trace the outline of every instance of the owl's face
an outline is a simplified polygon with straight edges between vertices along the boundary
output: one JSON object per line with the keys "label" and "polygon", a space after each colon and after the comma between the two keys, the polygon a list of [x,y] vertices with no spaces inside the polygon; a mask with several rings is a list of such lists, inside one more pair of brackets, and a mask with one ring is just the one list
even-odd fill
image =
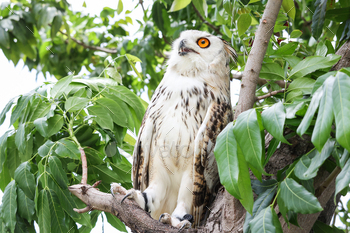
{"label": "owl's face", "polygon": [[173,45],[173,49],[171,53],[170,58],[168,62],[169,67],[175,67],[181,73],[183,73],[182,70],[186,72],[190,69],[204,70],[215,60],[217,64],[223,68],[228,65],[230,58],[234,58],[235,54],[234,50],[224,41],[218,37],[205,32],[194,30],[188,30],[182,32],[179,38],[174,41]]}

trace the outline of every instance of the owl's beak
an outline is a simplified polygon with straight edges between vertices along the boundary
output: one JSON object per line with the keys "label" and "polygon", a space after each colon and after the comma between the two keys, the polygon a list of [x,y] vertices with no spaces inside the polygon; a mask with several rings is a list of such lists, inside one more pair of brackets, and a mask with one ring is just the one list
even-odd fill
{"label": "owl's beak", "polygon": [[186,42],[185,40],[181,40],[179,45],[178,52],[179,56],[183,56],[189,53],[189,52],[193,52],[199,54],[198,52],[190,48],[186,47]]}

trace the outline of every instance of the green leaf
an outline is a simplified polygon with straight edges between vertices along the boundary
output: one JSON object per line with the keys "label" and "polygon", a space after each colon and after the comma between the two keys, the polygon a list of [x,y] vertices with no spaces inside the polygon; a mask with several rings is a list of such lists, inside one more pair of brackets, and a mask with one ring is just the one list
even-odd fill
{"label": "green leaf", "polygon": [[233,129],[234,134],[237,141],[242,150],[242,151],[247,162],[261,173],[264,173],[263,167],[262,144],[261,130],[258,121],[258,113],[255,109],[251,109],[240,114]]}
{"label": "green leaf", "polygon": [[43,137],[47,138],[59,132],[62,127],[64,123],[63,116],[61,115],[54,115],[54,116],[48,119],[45,117],[36,119],[34,122],[34,124],[36,128]]}
{"label": "green leaf", "polygon": [[297,38],[301,36],[302,35],[302,31],[301,31],[297,29],[295,30],[294,30],[290,33],[290,37],[293,38]]}
{"label": "green leaf", "polygon": [[317,89],[322,86],[326,79],[331,76],[335,76],[337,72],[338,71],[330,71],[332,72],[327,72],[326,74],[319,76],[314,84],[313,90],[312,90],[311,94],[314,94]]}
{"label": "green leaf", "polygon": [[2,169],[7,156],[7,152],[6,154],[7,149],[7,145],[8,131],[4,133],[5,134],[1,136],[0,141],[0,174],[2,171]]}
{"label": "green leaf", "polygon": [[68,181],[67,176],[62,167],[61,161],[55,156],[50,156],[48,161],[51,173],[53,176],[53,177],[62,188],[66,189],[69,182]]}
{"label": "green leaf", "polygon": [[120,231],[125,232],[127,232],[126,228],[124,223],[120,221],[117,217],[109,213],[105,212],[105,214],[107,218],[107,220],[112,226]]}
{"label": "green leaf", "polygon": [[313,95],[311,102],[304,117],[302,121],[297,129],[297,133],[301,136],[304,134],[309,127],[313,118],[314,115],[319,105],[320,100],[323,94],[323,89],[321,88],[319,88]]}
{"label": "green leaf", "polygon": [[88,104],[89,100],[90,99],[79,97],[73,97],[75,96],[68,98],[66,102],[65,103],[65,108],[68,112],[72,112],[81,110],[82,109]]}
{"label": "green leaf", "polygon": [[224,32],[227,37],[231,38],[232,37],[232,33],[228,27],[224,24],[225,25],[222,25],[223,32]]}
{"label": "green leaf", "polygon": [[[280,225],[280,223],[274,220],[274,216],[272,212],[274,212],[270,206],[268,206],[259,213],[250,223],[251,232],[258,233],[282,233]],[[279,225],[275,226],[275,224],[279,224]]]}
{"label": "green leaf", "polygon": [[[34,216],[35,210],[35,204],[33,200],[26,195],[22,189],[18,187],[17,190],[17,196],[18,210],[18,214],[23,218],[27,219],[29,223],[30,222],[31,222]],[[34,185],[33,187],[35,187]],[[34,200],[34,197],[33,198]]]}
{"label": "green leaf", "polygon": [[308,169],[311,163],[311,159],[316,156],[319,156],[319,152],[316,150],[312,150],[312,151],[302,156],[296,164],[295,166],[294,173],[299,179],[303,180],[307,180],[310,178],[304,176],[305,173]]}
{"label": "green leaf", "polygon": [[290,210],[294,211],[298,213],[306,214],[310,214],[322,211],[323,209],[317,199],[313,194],[309,192],[302,186],[292,179],[288,178],[287,178],[281,183],[280,190],[280,195],[287,209]]}
{"label": "green leaf", "polygon": [[7,112],[10,110],[14,102],[14,99],[16,98],[12,98],[6,105],[2,111],[1,110],[0,117],[0,125],[2,125],[6,117]]}
{"label": "green leaf", "polygon": [[215,146],[214,152],[217,163],[220,178],[220,182],[230,194],[234,196],[235,198],[240,199],[241,197],[238,186],[239,174],[239,164],[237,152],[237,143],[235,137],[233,133],[233,124],[231,121],[225,128],[218,136]]}
{"label": "green leaf", "polygon": [[165,7],[163,3],[159,1],[157,1],[153,3],[152,10],[152,17],[154,22],[159,29],[159,30],[163,32],[165,31],[164,22],[164,18],[162,16],[162,12]]}
{"label": "green leaf", "polygon": [[284,127],[285,119],[286,115],[284,107],[282,103],[283,102],[278,102],[269,108],[263,111],[262,116],[263,124],[265,129],[274,137],[280,141],[284,143],[289,144],[289,143],[283,136]]}
{"label": "green leaf", "polygon": [[327,10],[325,18],[330,19],[333,21],[340,22],[345,22],[350,16],[350,7],[341,7],[343,8],[329,9]]}
{"label": "green leaf", "polygon": [[38,153],[41,157],[45,157],[46,156],[50,153],[51,154],[53,150],[52,146],[56,146],[56,143],[52,142],[51,140],[47,140],[45,143],[38,148]]}
{"label": "green leaf", "polygon": [[104,164],[102,165],[95,165],[88,167],[94,172],[92,173],[98,174],[100,179],[107,183],[114,182],[120,182],[124,180],[115,172],[111,170]]}
{"label": "green leaf", "polygon": [[269,206],[276,192],[277,185],[274,188],[268,189],[264,192],[260,194],[256,200],[255,199],[253,209],[253,213],[251,216],[247,211],[244,223],[243,230],[244,232],[248,232],[248,230],[250,230],[249,224],[255,217],[259,215],[261,211]]}
{"label": "green leaf", "polygon": [[4,48],[10,49],[10,42],[9,35],[8,31],[7,31],[2,27],[0,25],[0,45],[6,47]]}
{"label": "green leaf", "polygon": [[314,79],[303,77],[304,78],[299,78],[295,80],[289,85],[288,90],[289,91],[298,90],[302,92],[304,94],[302,95],[311,94],[315,81]]}
{"label": "green leaf", "polygon": [[340,59],[340,55],[332,55],[325,57],[315,56],[311,56],[306,58],[297,64],[291,71],[288,78],[292,79],[305,76],[306,75],[316,70],[321,69],[327,68],[333,66]]}
{"label": "green leaf", "polygon": [[324,162],[331,154],[333,150],[335,141],[331,139],[330,138],[324,146],[320,154],[315,156],[316,157],[312,158],[311,163],[308,169],[304,174],[304,178],[305,177],[308,179],[314,178],[316,176],[320,166],[324,163]]}
{"label": "green leaf", "polygon": [[109,129],[113,131],[113,122],[112,118],[105,108],[101,106],[97,105],[93,106],[88,107],[88,110],[89,114],[93,115],[96,117],[92,119],[97,122],[102,128]]}
{"label": "green leaf", "polygon": [[119,15],[123,10],[123,4],[122,0],[119,0],[117,10],[117,14]]}
{"label": "green leaf", "polygon": [[33,199],[34,199],[35,194],[35,190],[36,184],[34,176],[32,172],[31,173],[31,168],[29,162],[25,162],[21,164],[20,165],[15,171],[14,178],[16,182],[18,185],[28,198]]}
{"label": "green leaf", "polygon": [[51,106],[52,105],[46,102],[42,102],[35,106],[31,106],[31,108],[30,110],[32,113],[29,119],[28,120],[29,122],[33,122],[35,120],[39,118],[41,118],[45,116],[49,113]]}
{"label": "green leaf", "polygon": [[15,135],[15,143],[18,149],[21,154],[21,160],[24,161],[28,160],[31,158],[33,151],[33,138],[31,133],[28,133],[28,131],[32,129],[31,128],[30,126],[25,127],[27,126],[24,124],[20,124]]}
{"label": "green leaf", "polygon": [[271,189],[275,187],[277,187],[278,183],[277,180],[271,179],[269,180],[264,180],[261,182],[258,180],[253,180],[251,181],[252,185],[252,188],[255,194],[259,195],[269,189]]}
{"label": "green leaf", "polygon": [[17,189],[16,184],[14,180],[12,180],[7,186],[5,189],[2,199],[2,204],[1,215],[5,223],[6,227],[8,227],[11,231],[13,233],[15,228],[16,222],[17,202],[17,195],[16,191]]}
{"label": "green leaf", "polygon": [[191,1],[192,0],[174,0],[174,2],[173,2],[169,11],[170,12],[172,12],[180,10],[186,7]]}
{"label": "green leaf", "polygon": [[36,203],[36,208],[38,219],[38,223],[40,231],[41,232],[51,232],[51,214],[49,206],[48,195],[49,191],[45,189],[42,189],[39,194]]}
{"label": "green leaf", "polygon": [[339,144],[345,148],[350,152],[350,129],[349,125],[350,119],[350,80],[349,76],[342,72],[338,72],[335,79],[333,86],[333,91],[332,95],[333,101],[333,111],[335,116],[336,132],[336,138]]}
{"label": "green leaf", "polygon": [[107,98],[100,98],[96,100],[96,103],[104,108],[104,112],[108,112],[108,113],[112,118],[113,122],[114,122],[118,125],[122,126],[123,127],[127,127],[127,117],[121,106],[117,102]]}
{"label": "green leaf", "polygon": [[52,98],[57,98],[64,93],[65,93],[65,90],[72,81],[73,77],[73,73],[72,75],[70,75],[61,79],[55,84],[51,90],[50,94]]}
{"label": "green leaf", "polygon": [[252,19],[251,18],[250,14],[242,14],[238,17],[237,21],[237,25],[238,35],[241,37],[247,31],[251,24]]}
{"label": "green leaf", "polygon": [[335,196],[341,191],[345,188],[349,186],[350,182],[350,160],[348,160],[345,165],[342,169],[342,170],[336,178],[336,183]]}
{"label": "green leaf", "polygon": [[116,81],[117,82],[121,84],[122,82],[122,78],[118,71],[117,72],[116,68],[112,67],[107,67],[105,70],[106,74]]}
{"label": "green leaf", "polygon": [[317,118],[315,126],[313,131],[311,140],[317,149],[317,150],[321,151],[323,147],[327,140],[330,136],[331,129],[334,116],[333,113],[333,102],[332,97],[333,85],[335,78],[333,75],[332,77],[330,77],[324,82],[323,87],[323,95],[320,102]]}
{"label": "green leaf", "polygon": [[11,115],[10,125],[13,125],[18,118],[23,115],[23,111],[24,113],[29,105],[29,102],[32,97],[32,95],[30,94],[25,94],[27,95],[23,95],[17,100],[17,104],[14,109]]}
{"label": "green leaf", "polygon": [[239,191],[241,195],[241,199],[239,199],[239,200],[243,206],[248,212],[252,214],[254,200],[252,191],[250,175],[248,165],[240,147],[237,145],[238,164],[239,168],[239,176],[238,183]]}
{"label": "green leaf", "polygon": [[56,15],[53,19],[51,27],[51,38],[53,39],[56,35],[62,25],[62,16],[60,15]]}
{"label": "green leaf", "polygon": [[294,54],[298,46],[298,43],[294,42],[290,42],[290,43],[284,45],[278,49],[273,51],[272,55],[286,56]]}
{"label": "green leaf", "polygon": [[55,150],[55,153],[61,157],[66,157],[74,159],[80,159],[80,152],[76,144],[69,140],[65,138],[62,139],[61,139],[57,142],[57,146]]}
{"label": "green leaf", "polygon": [[315,55],[320,56],[321,56],[325,57],[327,54],[327,46],[326,46],[324,41],[320,41],[317,45]]}
{"label": "green leaf", "polygon": [[208,8],[206,0],[195,0],[197,1],[192,1],[192,2],[201,15],[205,17],[208,17],[208,11],[207,7]]}
{"label": "green leaf", "polygon": [[316,8],[314,14],[313,12],[312,21],[312,26],[311,24],[312,33],[316,40],[317,39],[318,39],[322,33],[326,12],[327,2],[327,0],[316,0],[315,4]]}
{"label": "green leaf", "polygon": [[282,6],[284,10],[293,21],[295,18],[296,11],[295,7],[294,2],[293,0],[283,0],[282,5]]}
{"label": "green leaf", "polygon": [[344,230],[338,228],[334,226],[335,227],[332,227],[318,220],[317,220],[312,228],[314,233],[344,233]]}
{"label": "green leaf", "polygon": [[263,63],[262,66],[259,76],[261,78],[269,80],[284,80],[284,71],[282,67],[279,64],[275,63]]}
{"label": "green leaf", "polygon": [[8,137],[7,142],[7,159],[6,164],[3,165],[6,166],[7,166],[9,170],[11,176],[13,179],[15,171],[21,163],[19,155],[19,152],[16,147],[15,142],[15,135],[12,135]]}
{"label": "green leaf", "polygon": [[60,233],[66,233],[70,230],[67,228],[67,224],[65,222],[66,217],[64,212],[61,206],[60,207],[60,203],[56,193],[54,190],[50,189],[48,193],[48,198],[51,216],[51,229],[55,229],[55,232]]}

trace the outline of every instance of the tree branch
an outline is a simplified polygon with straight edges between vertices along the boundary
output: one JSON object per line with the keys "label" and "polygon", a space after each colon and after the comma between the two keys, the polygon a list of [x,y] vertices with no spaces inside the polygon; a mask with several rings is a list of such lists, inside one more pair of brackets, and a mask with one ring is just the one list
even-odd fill
{"label": "tree branch", "polygon": [[241,87],[238,104],[235,111],[235,115],[234,119],[237,119],[238,115],[242,112],[252,108],[256,100],[255,96],[255,92],[264,56],[266,52],[268,44],[273,32],[273,28],[275,24],[277,17],[279,11],[282,3],[282,0],[275,1],[269,0],[267,4],[260,24],[257,31],[253,46],[249,55],[243,74]]}
{"label": "tree branch", "polygon": [[[113,54],[117,53],[117,50],[115,49],[104,48],[96,46],[88,45],[83,42],[76,39],[72,37],[70,37],[71,41],[72,39],[73,41],[87,49],[95,50],[96,51],[100,51]],[[60,30],[59,31],[60,33],[64,35],[68,36],[68,35]],[[67,39],[66,42],[67,44]]]}
{"label": "tree branch", "polygon": [[[147,213],[136,204],[133,200],[125,199],[121,205],[121,201],[125,195],[115,194],[114,197],[110,194],[105,193],[101,192],[89,185],[77,184],[79,185],[73,185],[68,188],[70,192],[84,202],[88,206],[78,211],[84,211],[93,209],[102,211],[110,213],[117,217],[133,230],[133,232],[163,232],[178,233],[180,229],[162,223],[154,219]],[[188,233],[203,232],[203,230],[193,229],[186,229],[180,232]]]}
{"label": "tree branch", "polygon": [[217,33],[221,35],[222,35],[222,32],[221,34],[220,29],[221,28],[217,27],[206,20],[205,19],[200,13],[193,3],[192,1],[192,5],[197,15],[203,22],[204,23],[214,30]]}
{"label": "tree branch", "polygon": [[278,90],[270,92],[268,94],[261,96],[256,97],[256,101],[258,101],[272,96],[276,95],[280,93],[284,93],[285,91],[283,88],[282,90]]}

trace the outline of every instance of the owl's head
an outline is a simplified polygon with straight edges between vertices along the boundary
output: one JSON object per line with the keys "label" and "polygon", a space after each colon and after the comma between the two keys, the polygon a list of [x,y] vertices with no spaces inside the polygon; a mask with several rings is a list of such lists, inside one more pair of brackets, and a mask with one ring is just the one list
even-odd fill
{"label": "owl's head", "polygon": [[218,37],[205,32],[194,30],[188,30],[182,32],[179,38],[174,41],[173,45],[173,49],[170,54],[170,58],[168,62],[169,67],[173,67],[174,68],[181,73],[189,73],[189,70],[205,70],[213,62],[217,63],[219,69],[224,69],[228,68],[229,63],[230,59],[235,60],[237,56],[235,50],[225,41]]}

